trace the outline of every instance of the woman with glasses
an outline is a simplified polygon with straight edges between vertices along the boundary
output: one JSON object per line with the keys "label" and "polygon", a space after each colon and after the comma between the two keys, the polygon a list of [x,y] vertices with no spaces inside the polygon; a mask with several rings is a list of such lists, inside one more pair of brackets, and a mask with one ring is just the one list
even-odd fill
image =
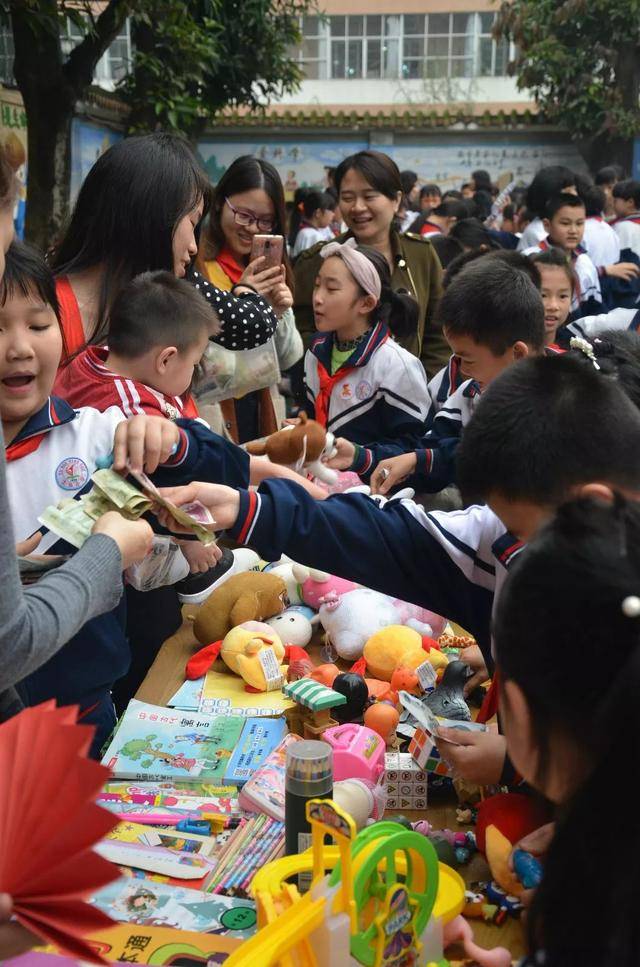
{"label": "woman with glasses", "polygon": [[[227,433],[237,442],[242,443],[274,432],[285,412],[277,387],[281,375],[303,356],[303,348],[292,311],[292,270],[285,250],[282,265],[266,269],[260,259],[250,260],[255,235],[285,235],[285,207],[283,186],[275,168],[267,162],[248,155],[237,158],[226,171],[215,189],[208,225],[203,231],[198,260],[209,282],[221,290],[230,291],[235,284],[248,284],[271,304],[278,319],[278,326],[270,346],[265,346],[265,352],[240,354],[238,369],[246,362],[242,370],[243,380],[230,381],[228,397],[220,402]],[[207,353],[206,364],[219,365],[223,353],[212,347]],[[267,359],[267,350],[271,350],[271,359]]]}

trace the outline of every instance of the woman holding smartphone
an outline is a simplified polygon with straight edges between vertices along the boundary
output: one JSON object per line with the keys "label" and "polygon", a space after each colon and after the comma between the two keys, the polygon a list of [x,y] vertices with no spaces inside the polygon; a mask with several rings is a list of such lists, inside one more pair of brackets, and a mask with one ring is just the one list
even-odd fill
{"label": "woman holding smartphone", "polygon": [[[255,386],[231,388],[230,397],[220,403],[227,433],[239,444],[273,432],[285,414],[277,388],[280,372],[288,369],[303,356],[303,346],[293,317],[293,273],[284,248],[285,208],[283,185],[275,168],[267,162],[248,155],[236,158],[216,186],[208,224],[202,233],[198,262],[207,279],[219,289],[229,291],[233,285],[246,283],[270,302],[278,318],[278,326],[271,345],[273,365],[263,362],[255,365]],[[217,349],[211,346],[210,361],[215,365]]]}

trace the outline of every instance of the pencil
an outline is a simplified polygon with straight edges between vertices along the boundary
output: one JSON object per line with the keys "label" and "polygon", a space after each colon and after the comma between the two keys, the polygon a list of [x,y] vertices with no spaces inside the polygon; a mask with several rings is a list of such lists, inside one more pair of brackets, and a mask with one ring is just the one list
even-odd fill
{"label": "pencil", "polygon": [[233,871],[229,879],[225,885],[225,891],[241,889],[243,883],[247,875],[251,875],[250,871],[254,869],[259,857],[269,845],[272,841],[272,829],[275,821],[269,817],[269,820],[262,829],[261,837],[252,853],[250,848],[245,854],[240,857],[240,861]]}

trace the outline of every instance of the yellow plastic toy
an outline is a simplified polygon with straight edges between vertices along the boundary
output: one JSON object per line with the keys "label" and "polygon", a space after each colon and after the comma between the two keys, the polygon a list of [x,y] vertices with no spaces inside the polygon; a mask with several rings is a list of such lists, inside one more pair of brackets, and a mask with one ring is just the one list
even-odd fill
{"label": "yellow plastic toy", "polygon": [[435,648],[425,651],[422,646],[422,636],[412,628],[401,625],[390,625],[379,630],[368,639],[364,645],[363,654],[367,667],[375,678],[390,682],[394,670],[400,666],[414,670],[427,660],[437,672],[448,664],[448,659],[444,654]]}
{"label": "yellow plastic toy", "polygon": [[[330,800],[312,800],[306,807],[312,830],[312,850],[272,862],[255,876],[251,888],[257,904],[259,931],[226,961],[228,967],[270,967],[326,967],[330,964],[349,964],[349,955],[366,966],[387,967],[404,962],[408,946],[418,952],[425,929],[436,916],[445,924],[462,912],[465,884],[455,871],[439,863],[428,839],[393,822],[379,822],[356,835],[353,819]],[[311,870],[313,875],[309,892],[301,897],[296,886],[286,880]],[[329,834],[337,846],[325,847],[323,839]],[[402,945],[402,960],[394,952]]]}

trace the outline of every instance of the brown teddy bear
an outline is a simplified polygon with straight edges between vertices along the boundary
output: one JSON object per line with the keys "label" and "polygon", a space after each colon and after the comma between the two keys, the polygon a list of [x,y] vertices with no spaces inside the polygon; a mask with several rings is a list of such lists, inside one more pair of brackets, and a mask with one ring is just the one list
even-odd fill
{"label": "brown teddy bear", "polygon": [[334,435],[326,430],[318,421],[308,419],[306,413],[302,412],[297,424],[275,432],[263,440],[248,442],[244,448],[251,454],[257,456],[267,456],[271,462],[289,467],[300,473],[308,472],[330,485],[337,480],[337,474],[320,461],[323,456],[335,456]]}
{"label": "brown teddy bear", "polygon": [[246,621],[262,621],[281,613],[286,607],[286,583],[279,577],[270,573],[256,572],[247,572],[233,576],[212,592],[198,612],[194,622],[194,635],[201,644],[207,644],[223,639],[231,629]]}

